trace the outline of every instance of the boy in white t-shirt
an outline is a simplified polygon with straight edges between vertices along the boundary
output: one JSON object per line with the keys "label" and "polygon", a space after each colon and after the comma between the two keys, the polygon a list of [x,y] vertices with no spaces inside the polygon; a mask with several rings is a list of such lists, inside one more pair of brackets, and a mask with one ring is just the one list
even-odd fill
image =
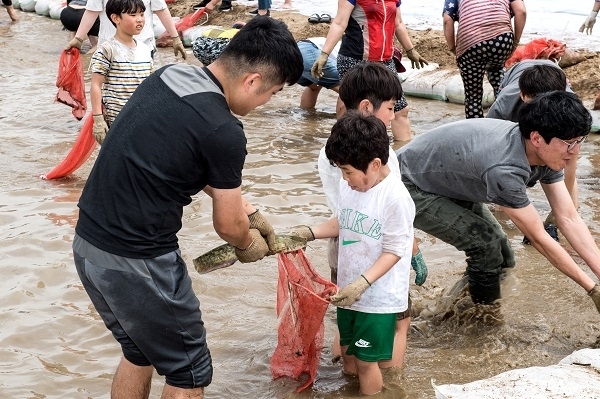
{"label": "boy in white t-shirt", "polygon": [[414,238],[413,222],[415,215],[414,203],[399,176],[391,172],[387,164],[390,156],[389,141],[385,124],[374,115],[366,116],[350,110],[333,127],[325,148],[327,158],[341,170],[343,179],[339,183],[338,216],[311,229],[315,238],[339,238],[338,272],[337,281],[342,290],[330,298],[332,304],[338,306],[337,319],[345,373],[358,375],[361,395],[371,395],[381,391],[383,384],[381,368],[389,367],[393,352],[397,314],[407,311],[411,260]]}
{"label": "boy in white t-shirt", "polygon": [[[387,125],[394,117],[394,105],[397,99],[402,97],[402,87],[397,75],[381,64],[368,62],[359,64],[346,73],[340,83],[339,91],[340,99],[344,104],[347,110],[355,110],[364,115],[374,115]],[[339,168],[329,162],[325,153],[325,146],[320,151],[318,162],[318,170],[329,207],[333,216],[338,216],[339,184],[342,174]],[[388,367],[402,367],[406,346],[406,337],[411,321],[410,305],[407,310],[397,315],[397,336],[394,349],[394,356]],[[427,276],[427,268],[422,255],[415,240],[413,249],[411,264],[415,272],[415,285],[423,285]],[[337,284],[337,275],[338,253],[339,244],[337,238],[332,238],[328,244],[328,259],[331,270],[331,281]],[[393,174],[400,177],[400,171],[397,158],[392,148],[388,146],[389,156],[387,165]],[[298,235],[310,241],[313,237],[309,227],[303,226],[296,229],[293,234]],[[333,349],[334,359],[340,355],[337,337]]]}
{"label": "boy in white t-shirt", "polygon": [[92,75],[90,92],[94,122],[93,127],[93,134],[99,144],[103,143],[109,127],[115,119],[122,108],[141,82],[153,72],[153,64],[151,50],[146,44],[135,39],[133,35],[138,35],[142,30],[145,24],[144,13],[146,9],[143,0],[108,0],[106,7],[106,12],[111,22],[116,28],[115,36],[100,44],[91,61]]}

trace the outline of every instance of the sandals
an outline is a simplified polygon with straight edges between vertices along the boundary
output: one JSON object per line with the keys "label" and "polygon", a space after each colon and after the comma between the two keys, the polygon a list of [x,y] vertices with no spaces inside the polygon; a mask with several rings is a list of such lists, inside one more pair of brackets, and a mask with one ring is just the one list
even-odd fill
{"label": "sandals", "polygon": [[330,23],[331,21],[331,16],[328,14],[322,14],[320,15],[315,13],[308,18],[308,22],[313,23]]}

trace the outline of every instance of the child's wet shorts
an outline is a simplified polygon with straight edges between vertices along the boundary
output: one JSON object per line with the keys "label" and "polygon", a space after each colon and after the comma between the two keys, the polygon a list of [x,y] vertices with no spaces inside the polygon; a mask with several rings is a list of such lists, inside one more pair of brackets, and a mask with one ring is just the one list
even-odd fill
{"label": "child's wet shorts", "polygon": [[340,342],[341,346],[347,346],[346,354],[350,356],[352,355],[361,360],[367,362],[373,362],[391,360],[396,326],[396,314],[379,314],[365,313],[337,307],[337,321],[340,334]]}
{"label": "child's wet shorts", "polygon": [[77,271],[85,289],[106,326],[121,345],[124,357],[136,366],[153,366],[160,375],[165,375],[167,385],[182,388],[192,388],[209,386],[213,371],[211,356],[206,344],[206,333],[201,317],[200,304],[193,290],[186,266],[178,250],[150,259],[133,259],[115,255],[98,249],[76,234],[73,243],[74,259]]}

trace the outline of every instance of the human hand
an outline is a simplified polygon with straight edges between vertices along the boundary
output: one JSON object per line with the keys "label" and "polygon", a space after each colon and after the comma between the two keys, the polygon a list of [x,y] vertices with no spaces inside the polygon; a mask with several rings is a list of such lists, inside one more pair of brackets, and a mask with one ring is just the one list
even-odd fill
{"label": "human hand", "polygon": [[590,15],[589,15],[585,21],[581,26],[579,29],[579,32],[584,32],[585,29],[586,34],[590,35],[592,32],[594,24],[595,24],[598,11],[591,11]]}
{"label": "human hand", "polygon": [[173,42],[172,46],[174,50],[174,54],[176,57],[179,52],[184,60],[185,60],[187,56],[185,50],[185,49],[179,36],[177,36],[172,38]]}
{"label": "human hand", "polygon": [[321,51],[320,55],[319,56],[314,63],[311,69],[311,76],[316,79],[320,79],[324,74],[322,70],[324,66],[327,62],[329,55],[328,53]]}
{"label": "human hand", "polygon": [[596,284],[588,293],[588,294],[592,299],[593,300],[598,312],[600,313],[600,284]]}
{"label": "human hand", "polygon": [[416,255],[412,256],[411,261],[411,265],[416,274],[415,280],[415,284],[419,286],[423,285],[426,280],[428,273],[427,267],[423,258],[421,251],[419,250]]}
{"label": "human hand", "polygon": [[310,227],[304,225],[296,228],[289,234],[296,237],[300,237],[306,239],[307,242],[315,240],[315,236]]}
{"label": "human hand", "polygon": [[423,58],[417,51],[414,47],[413,48],[409,50],[406,52],[407,56],[411,61],[411,66],[414,70],[414,68],[419,69],[423,67],[425,66],[423,65],[428,65],[428,61]]}
{"label": "human hand", "polygon": [[372,286],[362,274],[361,276],[344,288],[338,293],[330,297],[330,300],[333,305],[340,306],[349,306],[353,304],[360,299],[361,296],[368,287]]}
{"label": "human hand", "polygon": [[102,114],[93,115],[93,135],[97,142],[102,145],[108,131],[108,127],[104,118]]}
{"label": "human hand", "polygon": [[83,39],[77,37],[73,37],[68,43],[65,47],[64,50],[68,50],[74,47],[80,50],[81,50],[81,46],[83,41]]}
{"label": "human hand", "polygon": [[259,230],[255,229],[250,229],[249,232],[252,237],[252,242],[247,248],[243,249],[235,248],[235,254],[239,261],[243,263],[247,263],[254,262],[263,258],[268,253],[269,249],[267,243],[261,234]]}
{"label": "human hand", "polygon": [[266,238],[267,243],[270,250],[275,252],[277,248],[276,247],[276,240],[274,228],[272,226],[261,213],[257,210],[248,216],[250,223],[250,229],[256,229],[260,232],[262,236]]}

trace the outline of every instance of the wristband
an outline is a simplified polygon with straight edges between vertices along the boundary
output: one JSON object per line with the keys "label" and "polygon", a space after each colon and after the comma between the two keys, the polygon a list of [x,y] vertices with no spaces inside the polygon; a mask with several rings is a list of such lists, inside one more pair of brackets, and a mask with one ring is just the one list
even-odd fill
{"label": "wristband", "polygon": [[366,281],[369,286],[371,286],[371,284],[363,274],[361,274],[361,277]]}
{"label": "wristband", "polygon": [[321,54],[325,54],[325,55],[329,56],[330,54],[324,51],[321,51]]}
{"label": "wristband", "polygon": [[104,114],[94,114],[92,115],[93,117],[97,116],[101,116]]}
{"label": "wristband", "polygon": [[84,40],[83,39],[78,37],[74,37],[75,39],[81,43],[83,43]]}
{"label": "wristband", "polygon": [[408,52],[406,53],[413,51],[414,50],[414,46],[410,49],[405,51]]}

